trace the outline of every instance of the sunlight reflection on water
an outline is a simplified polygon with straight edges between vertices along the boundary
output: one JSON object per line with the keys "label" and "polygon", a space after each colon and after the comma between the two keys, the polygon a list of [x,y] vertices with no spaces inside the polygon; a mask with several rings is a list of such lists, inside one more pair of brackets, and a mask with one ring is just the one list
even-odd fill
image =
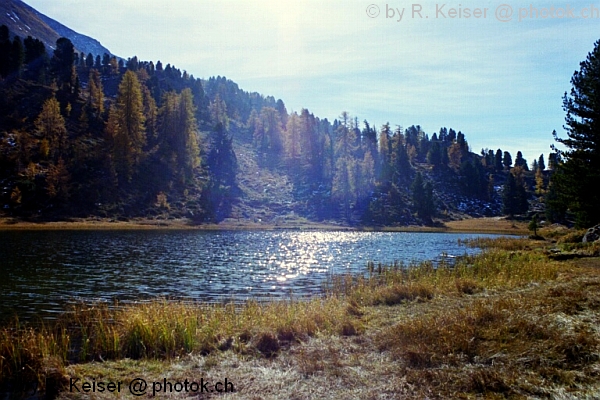
{"label": "sunlight reflection on water", "polygon": [[457,239],[492,235],[462,234],[367,232],[327,231],[283,231],[75,231],[33,232],[0,232],[0,319],[16,314],[25,319],[36,313],[47,316],[62,310],[67,303],[78,301],[132,301],[159,296],[207,301],[218,301],[230,299],[301,297],[319,292],[328,275],[343,273],[365,273],[367,261],[386,263],[419,261],[439,259],[443,253],[454,256],[477,251],[458,246]]}

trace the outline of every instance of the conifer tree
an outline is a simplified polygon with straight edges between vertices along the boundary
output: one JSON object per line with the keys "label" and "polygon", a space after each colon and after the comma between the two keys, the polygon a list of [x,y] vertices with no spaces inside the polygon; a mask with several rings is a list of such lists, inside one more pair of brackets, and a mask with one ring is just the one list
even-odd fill
{"label": "conifer tree", "polygon": [[99,72],[95,69],[91,69],[90,72],[88,82],[88,107],[94,118],[100,118],[104,112],[104,91],[101,79]]}
{"label": "conifer tree", "polygon": [[341,116],[341,122],[337,130],[336,140],[334,150],[334,155],[336,159],[332,190],[332,198],[341,202],[343,215],[348,222],[351,218],[350,207],[355,200],[356,181],[355,166],[356,161],[353,156],[356,149],[355,144],[356,140],[355,131],[350,123],[350,118],[347,112],[343,112]]}
{"label": "conifer tree", "polygon": [[565,121],[567,138],[559,138],[555,132],[555,140],[565,146],[567,150],[557,152],[565,159],[558,167],[559,173],[554,173],[551,189],[556,185],[555,189],[558,193],[557,200],[576,214],[578,226],[585,227],[600,222],[600,192],[597,188],[600,184],[600,40],[595,43],[594,48],[580,65],[580,70],[575,72],[571,80],[572,87],[569,94],[565,93],[563,100],[563,108],[566,113]]}
{"label": "conifer tree", "polygon": [[207,159],[207,164],[210,174],[209,194],[211,211],[216,220],[220,221],[229,213],[231,205],[233,194],[237,187],[237,181],[236,176],[238,167],[237,158],[233,148],[233,139],[228,131],[229,127],[229,121],[227,115],[227,109],[225,104],[217,94],[217,97],[210,107],[214,123],[214,127],[210,137],[210,149]]}
{"label": "conifer tree", "polygon": [[538,164],[538,167],[535,172],[536,192],[537,195],[542,195],[545,193],[544,180],[542,172],[542,169],[541,169]]}
{"label": "conifer tree", "polygon": [[505,169],[509,170],[511,167],[513,163],[511,155],[508,151],[504,151],[503,156],[502,162]]}
{"label": "conifer tree", "polygon": [[20,77],[23,66],[25,59],[25,53],[24,49],[23,44],[19,36],[15,36],[12,43],[10,55],[11,70],[18,76]]}
{"label": "conifer tree", "polygon": [[[503,170],[504,162],[503,164],[504,159],[503,158],[503,154],[501,149],[497,149],[496,153],[495,154],[494,165],[497,172],[498,170],[498,172]],[[511,163],[512,165],[512,160]]]}
{"label": "conifer tree", "polygon": [[146,142],[145,131],[145,119],[143,111],[143,103],[141,87],[136,75],[132,71],[127,71],[124,76],[119,86],[116,104],[111,111],[113,123],[108,125],[115,131],[111,132],[113,141],[113,158],[120,185],[130,181],[143,156],[143,149]]}
{"label": "conifer tree", "polygon": [[521,151],[518,151],[514,163],[515,167],[521,167],[526,171],[530,170],[529,169],[526,159],[524,159],[522,154]]}
{"label": "conifer tree", "polygon": [[70,194],[69,191],[69,186],[71,177],[64,161],[61,157],[56,164],[49,167],[46,179],[47,188],[46,188],[48,196],[52,199],[63,203],[68,200]]}
{"label": "conifer tree", "polygon": [[51,62],[52,69],[56,78],[64,90],[70,93],[75,81],[74,64],[75,58],[74,47],[71,41],[66,38],[62,37],[57,40],[56,45]]}
{"label": "conifer tree", "polygon": [[52,97],[44,102],[42,109],[35,122],[36,131],[41,138],[40,147],[41,156],[56,161],[63,155],[66,150],[67,142],[67,133],[65,121],[60,111],[60,105],[56,98]]}
{"label": "conifer tree", "polygon": [[410,164],[404,139],[401,129],[399,128],[395,133],[392,139],[391,145],[393,168],[393,181],[397,183],[408,178],[410,175]]}
{"label": "conifer tree", "polygon": [[47,58],[45,46],[40,40],[28,36],[23,42],[25,49],[25,62],[27,70],[25,75],[25,79],[37,81],[40,83],[44,83],[44,72],[47,66]]}
{"label": "conifer tree", "polygon": [[325,162],[325,136],[320,130],[320,124],[313,114],[306,109],[302,109],[300,116],[300,128],[302,155],[302,160],[301,165],[306,177],[306,182],[310,184],[314,187],[318,187],[323,181]]}
{"label": "conifer tree", "polygon": [[0,76],[5,77],[9,75],[11,69],[10,60],[11,45],[10,38],[10,31],[6,25],[0,25],[0,53],[3,57],[0,57]]}
{"label": "conifer tree", "polygon": [[539,170],[543,171],[547,168],[546,167],[544,159],[544,155],[542,153],[539,157],[538,161],[537,166]]}
{"label": "conifer tree", "polygon": [[302,150],[301,145],[301,133],[300,118],[294,111],[287,119],[287,125],[284,134],[285,140],[284,138],[285,157],[291,172],[294,176],[298,176],[299,172],[300,162]]}
{"label": "conifer tree", "polygon": [[538,216],[539,215],[535,214],[534,215],[528,226],[528,229],[534,232],[534,237],[537,237],[537,230],[539,229]]}
{"label": "conifer tree", "polygon": [[391,130],[388,122],[382,126],[380,133],[379,142],[379,157],[380,161],[379,172],[379,179],[384,182],[389,180],[392,178],[391,151]]}
{"label": "conifer tree", "polygon": [[283,127],[281,119],[281,113],[272,107],[263,107],[260,113],[260,123],[255,125],[256,130],[253,133],[254,143],[258,150],[261,163],[266,163],[270,166],[275,166],[278,162],[282,152],[283,147],[282,142],[282,137]]}
{"label": "conifer tree", "polygon": [[142,85],[142,91],[144,111],[145,122],[146,128],[146,136],[147,144],[151,147],[156,144],[158,137],[158,110],[156,102],[150,91],[146,85]]}
{"label": "conifer tree", "polygon": [[435,212],[435,206],[433,198],[433,188],[430,182],[425,182],[420,172],[417,173],[411,187],[413,201],[413,205],[419,217],[427,223],[431,223],[431,218]]}
{"label": "conifer tree", "polygon": [[90,53],[89,52],[85,60],[85,64],[87,68],[92,68],[94,65],[94,58],[92,54]]}
{"label": "conifer tree", "polygon": [[429,148],[426,159],[428,163],[434,166],[438,166],[442,165],[442,152],[444,152],[447,150],[437,141],[433,142]]}
{"label": "conifer tree", "polygon": [[466,153],[463,146],[459,142],[455,142],[448,147],[447,153],[449,161],[449,166],[455,170],[461,167],[462,159]]}
{"label": "conifer tree", "polygon": [[522,183],[522,178],[519,176],[515,177],[515,174],[522,174],[521,167],[515,167],[512,171],[507,174],[507,178],[503,188],[503,192],[502,196],[503,202],[503,212],[508,215],[512,216],[526,212],[528,208],[527,196],[525,188]]}

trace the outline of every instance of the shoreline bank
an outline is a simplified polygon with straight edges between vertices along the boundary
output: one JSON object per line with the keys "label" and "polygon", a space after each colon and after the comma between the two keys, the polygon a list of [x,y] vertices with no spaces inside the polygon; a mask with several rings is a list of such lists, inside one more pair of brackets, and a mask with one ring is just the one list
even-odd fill
{"label": "shoreline bank", "polygon": [[[12,370],[12,363],[5,364],[6,374],[26,384],[55,382],[61,400],[87,398],[88,394],[70,390],[69,382],[131,382],[143,379],[151,382],[218,381],[226,378],[236,387],[231,399],[337,398],[425,398],[436,392],[439,398],[512,397],[550,397],[566,393],[574,397],[595,398],[600,392],[597,370],[600,366],[600,336],[595,328],[600,302],[600,257],[566,261],[550,260],[546,254],[557,244],[526,239],[503,238],[479,241],[478,246],[488,249],[484,257],[475,257],[456,268],[431,269],[425,264],[411,271],[394,270],[391,265],[367,280],[341,277],[333,282],[328,297],[305,302],[249,303],[243,307],[198,305],[160,301],[115,311],[100,307],[83,307],[63,325],[67,329],[72,322],[81,327],[73,330],[49,329],[39,332],[22,325],[17,329],[0,329],[5,360],[21,360],[37,374],[25,374],[30,368]],[[169,398],[188,398],[188,393],[171,393]],[[74,347],[80,345],[73,361],[68,355]],[[26,359],[25,354],[43,354],[43,358]],[[137,394],[122,393],[123,398],[136,398]],[[90,341],[83,340],[82,331]]]}
{"label": "shoreline bank", "polygon": [[397,232],[425,232],[442,233],[446,232],[459,233],[487,233],[521,235],[528,234],[527,225],[523,222],[509,220],[503,217],[487,217],[444,222],[437,226],[368,227],[362,226],[357,227],[341,225],[330,223],[320,223],[307,221],[272,224],[268,224],[242,220],[238,221],[231,220],[216,224],[195,224],[186,219],[159,220],[145,219],[134,219],[123,221],[108,218],[102,219],[75,219],[64,221],[52,221],[36,222],[19,220],[8,218],[0,218],[0,231],[57,230],[203,230],[207,231],[214,230],[293,230],[368,231]]}

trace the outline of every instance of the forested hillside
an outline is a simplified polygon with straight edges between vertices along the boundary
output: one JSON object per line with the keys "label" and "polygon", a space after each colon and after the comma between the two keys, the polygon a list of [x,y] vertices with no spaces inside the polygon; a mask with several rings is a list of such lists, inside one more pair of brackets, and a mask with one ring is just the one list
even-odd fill
{"label": "forested hillside", "polygon": [[232,218],[270,223],[292,215],[314,221],[331,221],[351,225],[391,225],[430,224],[437,220],[475,216],[516,215],[532,210],[542,211],[550,176],[559,160],[556,152],[549,155],[547,167],[544,155],[529,165],[520,152],[514,156],[500,149],[471,152],[465,133],[444,127],[430,136],[417,125],[406,126],[386,124],[378,128],[343,111],[334,121],[319,118],[306,109],[289,113],[282,100],[244,91],[224,76],[201,80],[172,65],[132,58],[124,60],[105,54],[77,53],[70,39],[60,38],[51,52],[39,40],[30,37],[22,41],[3,25],[0,34],[0,207],[6,216],[39,219],[62,219],[72,217],[145,218],[187,218],[196,223]]}

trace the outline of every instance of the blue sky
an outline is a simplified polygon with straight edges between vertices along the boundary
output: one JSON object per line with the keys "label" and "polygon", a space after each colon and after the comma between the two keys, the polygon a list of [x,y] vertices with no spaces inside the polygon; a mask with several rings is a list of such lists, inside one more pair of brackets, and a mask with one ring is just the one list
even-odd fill
{"label": "blue sky", "polygon": [[[140,0],[24,0],[31,6],[77,31],[95,38],[117,55],[126,58],[136,55],[141,59],[171,63],[197,77],[226,76],[236,82],[244,89],[283,99],[289,112],[307,108],[318,116],[332,120],[345,111],[378,127],[385,122],[401,126],[420,125],[430,136],[443,126],[464,131],[473,151],[479,152],[483,147],[510,151],[514,156],[519,149],[530,163],[542,153],[547,157],[553,142],[551,132],[555,129],[563,136],[564,112],[562,108],[562,95],[571,88],[570,79],[600,37],[600,3],[591,11],[589,1],[570,1],[569,5],[534,0],[462,1],[451,2],[354,0],[308,1],[174,0],[170,1]],[[480,18],[473,18],[476,8],[480,9]],[[457,18],[450,18],[454,8]]]}

